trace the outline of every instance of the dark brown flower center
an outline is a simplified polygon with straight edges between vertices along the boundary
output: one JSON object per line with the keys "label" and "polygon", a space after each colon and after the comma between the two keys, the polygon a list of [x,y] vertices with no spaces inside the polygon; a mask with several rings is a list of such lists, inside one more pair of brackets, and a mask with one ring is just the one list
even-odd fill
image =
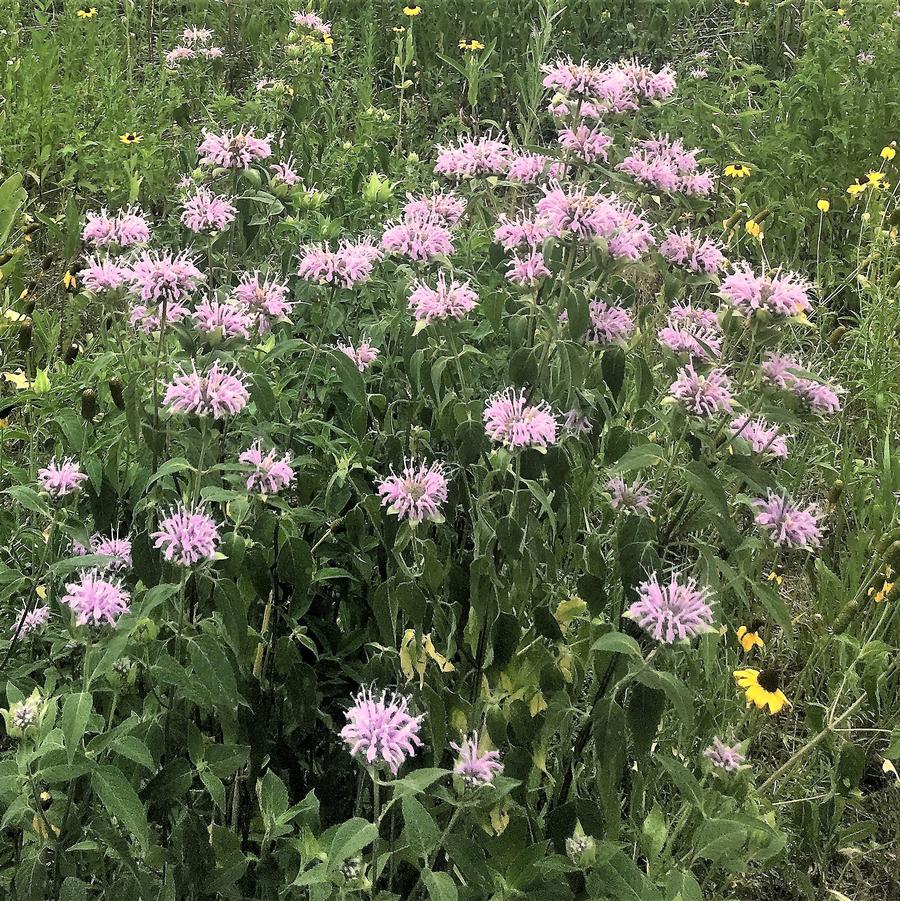
{"label": "dark brown flower center", "polygon": [[748,632],[753,633],[758,633],[766,623],[762,619],[757,619],[750,623],[748,628]]}
{"label": "dark brown flower center", "polygon": [[758,677],[758,684],[766,691],[772,693],[778,691],[780,684],[780,680],[779,671],[772,669],[768,669],[761,672]]}

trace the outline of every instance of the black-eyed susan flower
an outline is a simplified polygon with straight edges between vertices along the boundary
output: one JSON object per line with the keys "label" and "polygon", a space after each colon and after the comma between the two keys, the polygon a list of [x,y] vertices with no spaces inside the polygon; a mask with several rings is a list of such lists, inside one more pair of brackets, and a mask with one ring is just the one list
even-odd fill
{"label": "black-eyed susan flower", "polygon": [[758,222],[753,219],[749,219],[745,224],[745,230],[750,236],[758,239],[762,237],[763,233],[763,228]]}
{"label": "black-eyed susan flower", "polygon": [[830,208],[830,202],[826,199],[823,198],[818,200],[816,205],[818,210],[823,214],[829,212]]}
{"label": "black-eyed susan flower", "polygon": [[874,586],[869,588],[868,593],[875,603],[880,603],[884,602],[894,589],[896,583],[893,579],[894,569],[889,565],[884,569],[883,582],[880,588],[876,589]]}
{"label": "black-eyed susan flower", "polygon": [[69,269],[64,273],[62,281],[65,289],[70,292],[75,292],[77,289],[77,278]]}
{"label": "black-eyed susan flower", "polygon": [[885,159],[886,161],[890,161],[894,159],[896,154],[896,142],[893,142],[889,145],[883,147],[880,153],[881,158]]}
{"label": "black-eyed susan flower", "polygon": [[748,166],[741,163],[734,163],[726,166],[724,170],[724,173],[727,177],[740,179],[750,176],[752,169]]}
{"label": "black-eyed susan flower", "polygon": [[417,5],[413,6],[406,5],[403,9],[403,14],[409,17],[415,17],[421,14],[423,10],[421,6]]}
{"label": "black-eyed susan flower", "polygon": [[866,179],[858,178],[847,188],[847,193],[854,197],[866,190],[869,186],[869,182]]}
{"label": "black-eyed susan flower", "polygon": [[873,170],[867,173],[867,186],[877,187],[882,186],[883,182],[885,187],[887,182],[884,182],[885,176],[883,172]]}
{"label": "black-eyed susan flower", "polygon": [[76,16],[81,19],[90,19],[96,17],[98,11],[96,7],[81,7],[76,12]]}
{"label": "black-eyed susan flower", "polygon": [[126,132],[119,136],[119,141],[124,144],[129,145],[140,143],[143,139],[141,134],[134,132]]}
{"label": "black-eyed susan flower", "polygon": [[759,634],[764,624],[761,620],[756,620],[751,623],[749,627],[742,625],[737,629],[736,636],[744,652],[749,654],[755,646],[762,650],[765,646],[764,642]]}
{"label": "black-eyed susan flower", "polygon": [[779,565],[775,565],[765,576],[766,581],[780,588],[783,582],[783,567]]}
{"label": "black-eyed susan flower", "polygon": [[734,670],[734,676],[739,687],[744,691],[748,704],[753,704],[760,710],[768,708],[769,714],[774,715],[780,712],[784,707],[790,703],[780,688],[780,677],[777,670],[771,669],[760,671],[753,669]]}
{"label": "black-eyed susan flower", "polygon": [[458,47],[463,51],[473,52],[485,49],[485,45],[481,42],[475,39],[467,42],[465,39],[459,41]]}
{"label": "black-eyed susan flower", "polygon": [[406,29],[404,26],[393,26],[392,29],[393,32],[399,34],[405,33]]}

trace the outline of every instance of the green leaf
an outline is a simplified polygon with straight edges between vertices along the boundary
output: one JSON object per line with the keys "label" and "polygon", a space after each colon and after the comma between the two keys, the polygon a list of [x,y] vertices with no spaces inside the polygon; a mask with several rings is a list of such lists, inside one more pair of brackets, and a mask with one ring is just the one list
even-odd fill
{"label": "green leaf", "polygon": [[82,738],[92,711],[93,698],[91,694],[86,692],[69,695],[65,700],[62,713],[62,727],[69,764],[71,764],[76,753],[80,748]]}
{"label": "green leaf", "polygon": [[144,851],[148,850],[150,843],[150,832],[145,810],[135,790],[118,768],[108,765],[100,765],[92,774],[91,779],[94,790],[109,814],[116,817],[137,839]]}
{"label": "green leaf", "polygon": [[694,719],[693,697],[689,689],[680,679],[668,672],[659,671],[647,668],[641,671],[636,676],[637,681],[650,688],[662,690],[669,699],[678,714],[688,729],[692,728]]}
{"label": "green leaf", "polygon": [[328,855],[328,867],[331,872],[335,871],[343,861],[359,852],[374,841],[378,833],[377,826],[361,818],[355,817],[341,824],[334,833]]}
{"label": "green leaf", "polygon": [[340,351],[334,350],[330,354],[336,371],[341,380],[342,388],[350,400],[362,407],[366,407],[366,391],[363,379],[356,365],[347,355]]}
{"label": "green leaf", "polygon": [[283,782],[272,770],[268,770],[258,786],[258,792],[261,815],[267,832],[272,830],[275,825],[288,809],[289,805],[289,797],[287,788]]}
{"label": "green leaf", "polygon": [[156,764],[146,744],[135,736],[126,735],[118,738],[110,744],[110,750],[140,765],[151,772],[155,770]]}
{"label": "green leaf", "polygon": [[457,887],[452,878],[447,872],[434,872],[429,869],[425,869],[422,873],[423,881],[428,891],[431,901],[458,901],[458,892]]}
{"label": "green leaf", "polygon": [[654,444],[648,443],[638,445],[629,449],[613,464],[610,471],[614,473],[623,474],[642,469],[656,464],[665,458],[665,450]]}
{"label": "green leaf", "polygon": [[658,729],[665,706],[665,693],[661,690],[649,687],[639,682],[633,686],[629,694],[626,716],[634,743],[636,756],[645,757],[649,752]]}
{"label": "green leaf", "polygon": [[26,485],[15,485],[6,489],[3,493],[10,495],[17,503],[29,510],[45,517],[50,518],[51,514],[50,510],[45,500],[37,491]]}
{"label": "green leaf", "polygon": [[639,658],[643,657],[640,647],[635,639],[630,636],[618,631],[612,631],[606,633],[598,638],[593,644],[591,650],[598,652],[608,652],[619,653]]}
{"label": "green leaf", "polygon": [[415,797],[409,795],[402,798],[401,804],[405,827],[405,834],[412,850],[420,857],[426,860],[440,839],[440,832],[432,816]]}
{"label": "green leaf", "polygon": [[233,669],[217,638],[211,635],[203,635],[191,644],[190,659],[196,676],[208,693],[213,705],[233,709],[244,702],[238,691]]}

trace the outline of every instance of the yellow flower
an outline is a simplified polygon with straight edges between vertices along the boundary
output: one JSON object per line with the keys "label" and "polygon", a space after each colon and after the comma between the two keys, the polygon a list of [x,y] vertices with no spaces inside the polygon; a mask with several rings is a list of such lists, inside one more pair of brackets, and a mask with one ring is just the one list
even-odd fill
{"label": "yellow flower", "polygon": [[839,16],[844,16],[846,12],[847,11],[843,8],[840,8],[836,9],[836,15]]}
{"label": "yellow flower", "polygon": [[68,269],[64,275],[62,280],[64,286],[67,291],[73,291],[77,290],[77,279]]}
{"label": "yellow flower", "polygon": [[29,380],[25,374],[20,369],[15,372],[7,372],[3,373],[3,379],[14,386],[18,390],[25,390],[29,389],[33,386],[33,382]]}
{"label": "yellow flower", "polygon": [[485,49],[485,45],[481,42],[474,39],[468,42],[463,39],[459,41],[458,47],[465,51],[472,52]]}
{"label": "yellow flower", "polygon": [[817,209],[822,213],[827,213],[830,209],[830,202],[826,199],[822,198],[817,203]]}
{"label": "yellow flower", "polygon": [[408,17],[415,17],[419,15],[422,11],[422,7],[417,5],[415,6],[405,6],[403,10],[404,15]]}
{"label": "yellow flower", "polygon": [[738,641],[745,653],[749,654],[754,647],[759,647],[761,650],[766,646],[758,633],[763,625],[760,621],[752,622],[749,628],[743,625],[739,627],[736,633]]}
{"label": "yellow flower", "polygon": [[784,707],[790,703],[779,687],[780,683],[778,671],[770,669],[760,671],[753,669],[734,670],[734,676],[739,687],[744,690],[748,704],[754,704],[758,709],[762,710],[768,707],[770,715],[778,714]]}
{"label": "yellow flower", "polygon": [[886,175],[882,172],[876,171],[869,171],[867,174],[867,184],[874,187],[878,187],[884,179]]}
{"label": "yellow flower", "polygon": [[83,19],[87,19],[94,18],[98,12],[96,7],[92,7],[88,8],[87,7],[76,10],[76,17]]}
{"label": "yellow flower", "polygon": [[847,189],[847,193],[852,196],[856,196],[864,191],[870,184],[864,179],[856,179]]}
{"label": "yellow flower", "polygon": [[783,582],[783,574],[781,568],[778,567],[769,572],[766,578],[766,581],[773,582],[780,587]]}
{"label": "yellow flower", "polygon": [[883,159],[889,161],[893,160],[896,154],[896,142],[892,142],[891,144],[886,146],[881,150],[880,155]]}
{"label": "yellow flower", "polygon": [[140,143],[143,139],[141,134],[134,132],[127,132],[119,136],[119,141],[124,144],[128,145]]}
{"label": "yellow flower", "polygon": [[392,26],[392,31],[398,34],[403,34],[406,30],[407,29],[403,26],[394,26],[393,28]]}
{"label": "yellow flower", "polygon": [[751,171],[750,167],[740,163],[735,163],[725,166],[724,173],[727,177],[741,179],[750,175]]}
{"label": "yellow flower", "polygon": [[761,238],[763,234],[762,226],[753,219],[749,219],[745,224],[745,229],[748,234],[755,238]]}

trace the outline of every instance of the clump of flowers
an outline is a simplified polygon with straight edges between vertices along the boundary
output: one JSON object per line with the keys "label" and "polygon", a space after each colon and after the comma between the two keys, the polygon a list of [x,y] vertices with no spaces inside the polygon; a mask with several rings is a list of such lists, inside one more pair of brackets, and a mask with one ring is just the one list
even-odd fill
{"label": "clump of flowers", "polygon": [[689,305],[675,304],[669,312],[666,325],[659,331],[658,338],[660,343],[677,353],[685,353],[700,361],[707,361],[721,356],[723,340],[722,330],[716,314],[712,311],[696,308]]}
{"label": "clump of flowers", "polygon": [[198,304],[193,314],[194,324],[198,330],[208,335],[218,333],[225,339],[238,337],[249,340],[253,319],[245,308],[233,302],[222,302],[209,297]]}
{"label": "clump of flowers", "polygon": [[50,613],[49,605],[39,605],[30,611],[25,607],[21,608],[15,617],[10,630],[13,634],[18,633],[23,636],[40,631],[45,627],[49,619]]}
{"label": "clump of flowers", "polygon": [[426,262],[439,255],[451,255],[454,249],[452,235],[444,222],[430,215],[406,215],[401,221],[388,224],[382,236],[381,247],[385,252],[408,258],[413,261]]}
{"label": "clump of flowers", "polygon": [[211,44],[213,36],[213,31],[207,28],[187,27],[182,31],[182,43],[166,53],[166,64],[171,68],[177,68],[180,63],[197,58],[214,59],[221,58],[223,54],[222,49]]}
{"label": "clump of flowers", "polygon": [[726,261],[720,245],[712,239],[697,237],[688,229],[670,231],[658,249],[662,257],[672,264],[693,273],[711,275],[722,269]]}
{"label": "clump of flowers", "polygon": [[165,301],[158,304],[149,304],[137,303],[133,305],[129,317],[129,324],[136,330],[148,335],[158,331],[165,325],[173,324],[183,321],[189,317],[190,312],[187,306],[179,301]]}
{"label": "clump of flowers", "polygon": [[788,454],[788,449],[786,440],[776,425],[770,425],[762,416],[752,420],[749,416],[741,416],[734,419],[729,425],[729,429],[734,437],[742,439],[749,444],[754,453],[763,454],[778,458],[786,458]]}
{"label": "clump of flowers", "polygon": [[633,177],[639,183],[664,191],[705,196],[711,192],[714,185],[713,175],[707,170],[701,172],[697,159],[700,149],[687,150],[680,139],[672,139],[666,135],[651,139],[638,141],[631,149],[631,153],[615,168]]}
{"label": "clump of flowers", "polygon": [[559,133],[558,138],[561,147],[587,163],[608,159],[609,149],[613,142],[612,137],[597,128],[582,123],[574,127],[563,128]]}
{"label": "clump of flowers", "polygon": [[427,465],[424,461],[406,460],[399,476],[392,470],[390,475],[378,484],[378,492],[382,499],[382,504],[400,519],[405,519],[414,524],[424,521],[442,522],[441,506],[447,499],[448,484],[444,467],[438,461]]}
{"label": "clump of flowers", "polygon": [[[635,328],[634,321],[629,311],[619,306],[594,299],[589,305],[589,313],[590,323],[584,338],[587,342],[602,345],[607,345],[625,342],[633,333]],[[568,321],[567,310],[560,315],[560,321]]]}
{"label": "clump of flowers", "polygon": [[477,731],[463,737],[459,744],[451,742],[450,746],[460,754],[454,766],[453,772],[462,779],[467,788],[473,789],[491,784],[496,776],[502,771],[503,767],[500,761],[500,754],[495,750],[479,752],[479,737]]}
{"label": "clump of flowers", "polygon": [[104,566],[111,570],[120,570],[130,568],[132,564],[132,542],[127,538],[122,538],[116,533],[108,536],[98,534],[92,535],[90,541],[92,553],[105,556],[111,558]]}
{"label": "clump of flowers", "polygon": [[340,736],[347,744],[351,754],[372,767],[386,766],[394,776],[407,758],[413,756],[422,744],[419,734],[423,715],[414,716],[409,713],[408,699],[396,694],[389,695],[385,692],[376,696],[373,690],[363,688],[356,697],[354,703],[346,713],[347,723],[340,732]]}
{"label": "clump of flowers", "polygon": [[291,187],[297,184],[301,179],[299,174],[295,169],[296,163],[291,155],[286,160],[272,165],[271,170],[273,180],[286,186]]}
{"label": "clump of flowers", "polygon": [[786,496],[777,494],[770,490],[766,499],[758,498],[752,503],[759,509],[754,521],[767,532],[774,543],[780,546],[798,549],[817,547],[821,544],[822,528],[819,522],[820,515],[815,506],[799,507],[792,503]]}
{"label": "clump of flowers", "polygon": [[814,378],[799,375],[796,371],[804,369],[799,362],[789,357],[770,353],[761,366],[762,375],[765,381],[794,395],[812,412],[825,415],[839,412],[842,408],[838,391]]}
{"label": "clump of flowers", "polygon": [[409,298],[409,306],[416,320],[427,324],[435,320],[460,319],[472,310],[477,304],[478,296],[467,282],[460,282],[455,279],[449,279],[442,271],[438,276],[434,288],[420,280],[414,281]]}
{"label": "clump of flowers", "polygon": [[80,272],[83,288],[95,294],[99,294],[118,289],[125,284],[129,271],[109,257],[102,258],[96,255],[87,260],[85,265]]}
{"label": "clump of flowers", "polygon": [[82,240],[97,247],[107,247],[113,244],[123,248],[140,243],[144,243],[150,240],[150,228],[146,219],[134,206],[119,211],[116,216],[110,216],[104,208],[99,212],[87,212],[86,223],[82,231]]}
{"label": "clump of flowers", "polygon": [[360,372],[365,372],[369,367],[377,358],[379,354],[379,350],[371,344],[371,340],[367,336],[363,335],[355,348],[351,343],[337,342],[336,349],[343,353],[353,361]]}
{"label": "clump of flowers", "polygon": [[712,745],[704,751],[704,756],[711,764],[715,768],[728,773],[733,773],[740,769],[745,762],[746,758],[738,744],[728,745],[719,738],[714,736]]}
{"label": "clump of flowers", "polygon": [[219,539],[218,529],[214,520],[201,509],[181,506],[171,509],[169,514],[160,521],[158,530],[150,535],[154,540],[154,547],[162,550],[164,558],[181,566],[188,567],[214,559]]}
{"label": "clump of flowers", "polygon": [[762,274],[756,275],[748,263],[738,263],[731,274],[724,279],[721,286],[720,295],[742,313],[748,316],[762,310],[781,316],[795,316],[805,313],[810,307],[808,293],[810,286],[808,282],[796,274],[777,270],[770,275]]}
{"label": "clump of flowers", "polygon": [[487,136],[475,139],[464,138],[455,146],[439,148],[434,170],[436,174],[460,179],[478,176],[501,175],[507,173],[513,153],[512,149],[506,142]]}
{"label": "clump of flowers", "polygon": [[527,152],[517,152],[511,157],[505,178],[512,183],[527,185],[534,184],[550,173],[554,166],[550,165],[550,158],[544,154]]}
{"label": "clump of flowers", "polygon": [[557,421],[547,403],[529,404],[524,390],[517,391],[512,386],[491,396],[487,401],[483,415],[486,432],[489,438],[512,449],[531,447],[543,449],[557,441]]}
{"label": "clump of flowers", "polygon": [[288,286],[282,283],[262,277],[258,270],[243,275],[232,293],[233,301],[247,311],[260,334],[269,333],[276,322],[286,320],[293,304],[288,298]]}
{"label": "clump of flowers", "polygon": [[83,573],[80,581],[66,584],[67,593],[61,598],[61,602],[73,610],[78,625],[100,625],[104,622],[112,626],[120,615],[129,609],[129,595],[117,581],[108,579],[95,570]]}
{"label": "clump of flowers", "polygon": [[164,402],[172,413],[192,414],[220,419],[227,415],[234,415],[241,411],[249,400],[249,394],[241,375],[236,368],[229,369],[216,360],[205,374],[199,374],[193,364],[191,371],[187,372],[182,369],[167,387]]}
{"label": "clump of flowers", "polygon": [[431,195],[423,195],[416,197],[407,193],[407,201],[403,208],[403,218],[429,218],[433,220],[442,221],[448,225],[455,225],[459,223],[465,212],[467,204],[465,200],[452,192],[439,191]]}
{"label": "clump of flowers", "polygon": [[82,471],[79,465],[73,458],[67,457],[60,461],[54,456],[46,466],[38,471],[38,481],[42,489],[52,498],[62,498],[79,490],[82,484],[87,478],[87,474]]}
{"label": "clump of flowers", "polygon": [[531,250],[524,255],[514,254],[508,264],[506,276],[513,283],[523,287],[534,287],[540,279],[551,275],[550,271],[546,265],[545,259],[542,253],[536,250]]}
{"label": "clump of flowers", "polygon": [[691,362],[679,370],[677,378],[670,387],[670,394],[681,403],[685,410],[698,416],[707,417],[716,413],[733,411],[733,402],[730,381],[723,369],[713,369],[704,374],[698,374]]}
{"label": "clump of flowers", "polygon": [[640,478],[636,478],[630,485],[620,477],[614,477],[607,482],[607,489],[611,494],[611,506],[614,510],[626,512],[640,512],[650,516],[653,495]]}
{"label": "clump of flowers", "polygon": [[692,578],[682,585],[674,575],[668,584],[660,584],[658,577],[655,573],[650,579],[642,583],[638,588],[639,599],[630,606],[626,614],[658,641],[670,644],[680,640],[690,639],[711,630],[713,613],[708,602],[709,592],[704,588],[698,588],[696,580]]}
{"label": "clump of flowers", "polygon": [[290,464],[290,455],[279,456],[276,450],[272,449],[264,454],[261,447],[261,443],[258,439],[253,445],[239,456],[239,461],[254,467],[253,471],[247,476],[246,485],[248,491],[255,491],[261,494],[276,494],[289,485],[295,479],[295,473]]}
{"label": "clump of flowers", "polygon": [[269,138],[258,138],[252,127],[243,132],[230,130],[218,135],[205,129],[203,131],[203,139],[198,149],[201,163],[224,168],[246,170],[255,162],[268,158],[272,152]]}
{"label": "clump of flowers", "polygon": [[224,197],[215,194],[205,187],[200,186],[194,194],[185,200],[181,217],[181,221],[187,228],[196,233],[220,232],[227,228],[234,220],[237,210],[230,201]]}
{"label": "clump of flowers", "polygon": [[183,301],[190,296],[206,278],[186,252],[175,255],[167,251],[160,252],[146,251],[137,258],[128,269],[126,278],[130,291],[138,297],[144,304]]}
{"label": "clump of flowers", "polygon": [[305,249],[300,258],[298,273],[300,277],[323,284],[335,285],[350,288],[368,281],[373,273],[375,264],[383,258],[383,252],[371,241],[365,239],[356,242],[342,241],[336,250],[332,250],[326,245],[313,246]]}

